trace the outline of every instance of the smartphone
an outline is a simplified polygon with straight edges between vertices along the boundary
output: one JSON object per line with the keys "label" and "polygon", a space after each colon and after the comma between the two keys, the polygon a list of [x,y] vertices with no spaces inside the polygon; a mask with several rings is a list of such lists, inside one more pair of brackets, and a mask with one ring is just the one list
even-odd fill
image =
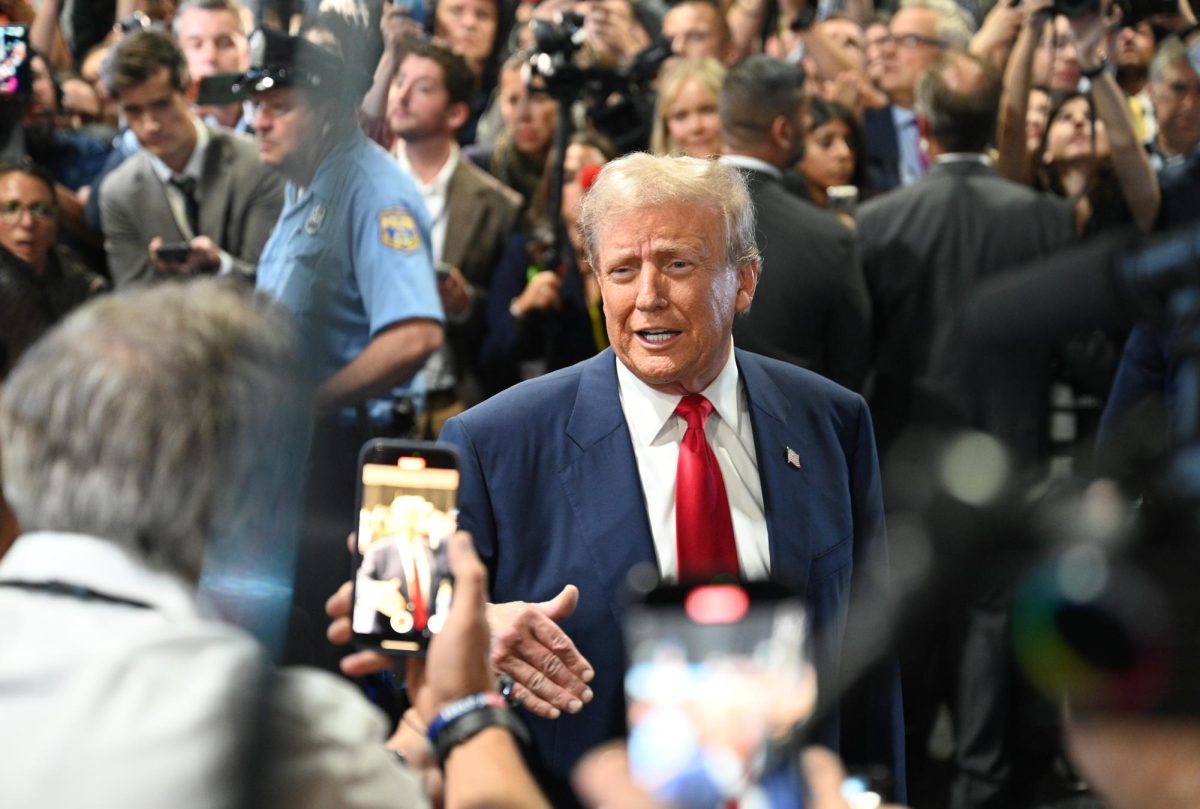
{"label": "smartphone", "polygon": [[854,185],[830,186],[827,190],[828,209],[836,213],[843,212],[853,215],[859,199],[859,188]]}
{"label": "smartphone", "polygon": [[188,242],[165,242],[157,248],[156,255],[160,261],[171,263],[185,263],[191,254],[192,248]]}
{"label": "smartphone", "polygon": [[358,646],[400,655],[424,655],[430,640],[443,627],[454,589],[447,559],[448,542],[457,528],[458,455],[451,446],[429,442],[376,439],[365,444],[359,453],[358,499],[358,527],[352,566],[353,595],[352,620],[353,640]]}
{"label": "smartphone", "polygon": [[795,755],[778,756],[816,705],[816,675],[810,657],[806,611],[801,600],[778,584],[766,583],[658,587],[627,611],[625,628],[629,665],[625,682],[628,708],[630,768],[635,778],[660,800],[682,809],[719,809],[733,802],[776,809],[799,809],[804,806],[804,793]]}
{"label": "smartphone", "polygon": [[435,273],[437,282],[442,283],[449,279],[453,268],[451,264],[443,261],[438,261],[435,267]]}
{"label": "smartphone", "polygon": [[28,29],[26,25],[2,25],[0,29],[0,98],[24,97],[29,95],[32,87],[29,60]]}

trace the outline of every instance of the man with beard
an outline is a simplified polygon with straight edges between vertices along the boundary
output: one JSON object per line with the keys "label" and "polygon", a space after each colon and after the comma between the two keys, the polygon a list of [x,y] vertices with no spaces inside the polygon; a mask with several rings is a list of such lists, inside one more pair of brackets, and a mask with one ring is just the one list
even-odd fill
{"label": "man with beard", "polygon": [[468,119],[477,81],[465,59],[441,44],[406,41],[406,53],[391,81],[387,97],[386,124],[395,141],[393,150],[398,164],[411,174],[424,201],[431,221],[431,250],[434,263],[440,268],[438,289],[447,317],[447,341],[426,365],[426,401],[422,424],[425,434],[435,437],[444,421],[482,398],[471,362],[478,354],[491,276],[514,229],[521,207],[521,196],[461,156],[456,136]]}

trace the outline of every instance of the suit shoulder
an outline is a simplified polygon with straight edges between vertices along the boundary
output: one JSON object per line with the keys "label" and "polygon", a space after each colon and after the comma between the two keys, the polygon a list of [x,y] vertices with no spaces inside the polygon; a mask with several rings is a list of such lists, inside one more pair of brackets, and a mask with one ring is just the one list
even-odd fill
{"label": "suit shoulder", "polygon": [[813,371],[793,364],[739,349],[738,358],[740,366],[756,366],[768,376],[793,403],[801,403],[812,408],[833,407],[839,410],[855,410],[866,407],[865,401],[861,395]]}
{"label": "suit shoulder", "polygon": [[570,414],[579,386],[583,362],[542,376],[522,382],[487,399],[456,417],[474,433],[481,429],[510,431],[525,424],[543,427],[551,420],[565,420]]}
{"label": "suit shoulder", "polygon": [[106,176],[101,183],[100,189],[102,196],[102,201],[106,196],[111,199],[113,194],[120,194],[127,190],[136,178],[152,170],[148,158],[143,149],[139,149],[123,161]]}
{"label": "suit shoulder", "polygon": [[519,209],[522,204],[522,198],[519,193],[476,165],[465,156],[459,162],[458,171],[463,172],[464,179],[490,192],[500,199],[508,208]]}

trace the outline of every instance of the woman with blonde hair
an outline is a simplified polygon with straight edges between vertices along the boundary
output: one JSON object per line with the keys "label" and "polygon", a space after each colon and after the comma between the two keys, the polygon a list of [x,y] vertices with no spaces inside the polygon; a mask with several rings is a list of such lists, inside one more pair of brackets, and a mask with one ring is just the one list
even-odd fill
{"label": "woman with blonde hair", "polygon": [[670,67],[661,78],[649,149],[656,155],[680,154],[700,158],[714,157],[720,154],[721,145],[718,103],[721,85],[727,70],[717,60],[707,57],[682,60]]}

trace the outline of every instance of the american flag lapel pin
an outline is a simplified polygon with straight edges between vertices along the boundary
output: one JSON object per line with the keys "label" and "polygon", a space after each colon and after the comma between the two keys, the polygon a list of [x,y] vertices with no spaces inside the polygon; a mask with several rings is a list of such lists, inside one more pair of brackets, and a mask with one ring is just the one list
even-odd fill
{"label": "american flag lapel pin", "polygon": [[790,447],[785,447],[786,451],[786,463],[798,470],[801,469],[801,463],[799,454]]}

